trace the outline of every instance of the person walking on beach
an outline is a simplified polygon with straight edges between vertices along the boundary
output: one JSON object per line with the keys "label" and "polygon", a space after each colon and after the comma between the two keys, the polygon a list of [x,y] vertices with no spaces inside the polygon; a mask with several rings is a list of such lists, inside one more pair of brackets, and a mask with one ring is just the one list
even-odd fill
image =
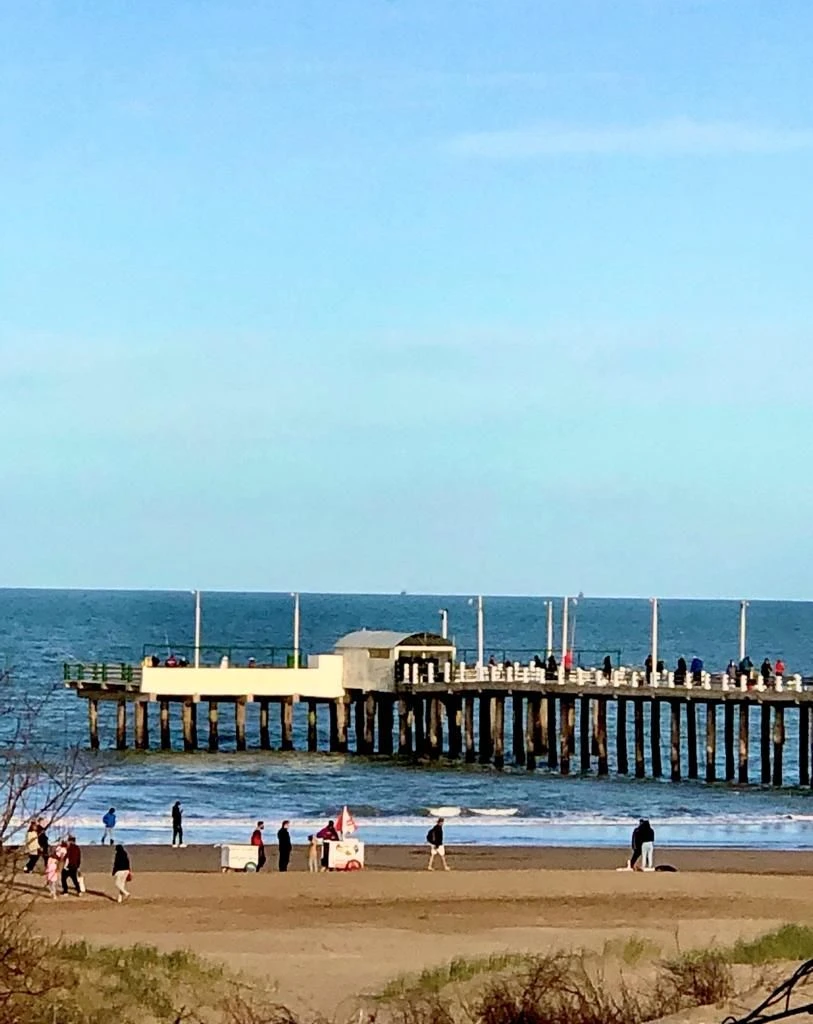
{"label": "person walking on beach", "polygon": [[116,812],[114,807],[110,807],[103,817],[102,821],[104,828],[101,844],[102,845],[109,841],[110,846],[114,846],[114,832],[117,821]]}
{"label": "person walking on beach", "polygon": [[24,868],[24,873],[31,874],[34,870],[40,857],[39,834],[39,825],[36,820],[32,820],[29,824],[25,839],[24,847],[27,858]]}
{"label": "person walking on beach", "polygon": [[431,828],[427,834],[427,841],[430,847],[430,856],[427,870],[432,871],[434,863],[435,857],[439,857],[444,868],[447,872],[449,868],[446,860],[443,829],[444,822],[444,818],[438,818],[436,824]]}
{"label": "person walking on beach", "polygon": [[180,848],[185,848],[185,844],[183,840],[183,808],[179,800],[173,804],[171,811],[172,827],[172,846],[175,847],[176,845]]}
{"label": "person walking on beach", "polygon": [[277,834],[278,842],[278,868],[281,873],[287,872],[290,860],[292,847],[292,842],[288,828],[290,824],[288,820],[284,820]]}
{"label": "person walking on beach", "polygon": [[263,834],[264,826],[264,821],[258,821],[256,827],[251,836],[251,845],[257,848],[257,871],[260,871],[266,863],[266,858]]}
{"label": "person walking on beach", "polygon": [[61,855],[64,851],[63,847],[59,845],[49,850],[46,861],[45,868],[45,880],[48,891],[52,899],[57,899],[57,887],[61,865]]}
{"label": "person walking on beach", "polygon": [[38,830],[38,838],[39,852],[45,867],[50,853],[50,845],[46,829],[43,821],[40,817],[37,824]]}
{"label": "person walking on beach", "polygon": [[319,869],[319,864],[317,840],[315,834],[308,835],[308,873],[318,873]]}
{"label": "person walking on beach", "polygon": [[640,870],[649,871],[654,870],[654,842],[655,836],[654,831],[648,819],[641,818],[638,825],[632,833],[632,854],[629,864],[631,869],[636,870],[636,864],[640,858],[642,862]]}
{"label": "person walking on beach", "polygon": [[74,836],[70,835],[67,839],[67,844],[65,857],[62,868],[61,875],[62,891],[64,895],[68,895],[68,880],[70,879],[73,883],[77,897],[81,895],[82,889],[79,878],[79,872],[81,865],[81,851],[77,844]]}
{"label": "person walking on beach", "polygon": [[127,883],[132,880],[131,864],[129,856],[124,846],[118,843],[115,849],[112,873],[117,891],[117,902],[121,903],[131,895],[127,888]]}

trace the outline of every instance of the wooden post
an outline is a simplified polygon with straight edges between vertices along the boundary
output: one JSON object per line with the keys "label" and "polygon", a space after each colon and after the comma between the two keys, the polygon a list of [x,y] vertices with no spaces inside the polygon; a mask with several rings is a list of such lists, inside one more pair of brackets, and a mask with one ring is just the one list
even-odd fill
{"label": "wooden post", "polygon": [[[260,749],[266,751],[271,749],[269,722],[269,703],[268,699],[260,699]],[[331,751],[335,750],[333,731],[331,729]],[[334,725],[333,720],[330,725]]]}
{"label": "wooden post", "polygon": [[374,753],[375,747],[375,735],[376,709],[377,701],[375,692],[368,692],[365,699],[365,712],[363,742],[364,750],[365,754],[370,755]]}
{"label": "wooden post", "polygon": [[127,750],[126,727],[126,701],[120,699],[117,703],[117,716],[116,747],[118,751]]}
{"label": "wooden post", "polygon": [[314,700],[308,700],[307,725],[307,736],[308,752],[312,753],[318,751],[318,731],[317,702]]}
{"label": "wooden post", "polygon": [[513,759],[516,766],[523,767],[526,761],[525,738],[523,707],[523,696],[515,690],[512,694],[512,737]]}
{"label": "wooden post", "polygon": [[607,726],[607,698],[600,698],[595,702],[596,718],[596,730],[598,766],[598,777],[608,776],[608,749]]}
{"label": "wooden post", "polygon": [[365,707],[362,694],[359,692],[353,699],[353,711],[356,753],[361,754],[365,752],[364,738],[365,716]]}
{"label": "wooden post", "polygon": [[466,694],[464,698],[464,736],[465,758],[466,763],[475,763],[476,757],[474,723],[474,710],[475,700],[474,696]]}
{"label": "wooden post", "polygon": [[760,744],[761,748],[761,781],[763,785],[769,785],[771,781],[770,747],[771,737],[770,714],[770,705],[766,703],[761,703],[761,720],[760,724],[761,728]]}
{"label": "wooden post", "polygon": [[194,705],[191,700],[186,700],[183,705],[182,714],[183,742],[185,752],[190,752],[194,750],[196,746],[193,736],[193,730],[192,726],[193,720],[193,709]]}
{"label": "wooden post", "polygon": [[732,782],[736,779],[734,749],[734,714],[735,710],[734,703],[730,700],[724,701],[724,734],[725,756],[725,778],[727,782]]}
{"label": "wooden post", "polygon": [[749,756],[749,723],[750,705],[746,700],[739,704],[739,751],[738,782],[741,784],[748,784],[749,778],[748,760]]}
{"label": "wooden post", "polygon": [[774,755],[773,775],[772,782],[775,787],[781,787],[783,784],[783,747],[785,739],[784,714],[784,706],[780,704],[776,704],[774,710],[774,729],[773,733]]}
{"label": "wooden post", "polygon": [[293,701],[292,697],[286,697],[281,701],[280,708],[281,740],[281,751],[291,751],[294,749],[293,738]]}
{"label": "wooden post", "polygon": [[[538,757],[548,755],[549,751],[548,737],[548,717],[549,707],[548,700],[540,697],[538,711],[537,720],[534,733],[535,739],[535,751]],[[554,725],[554,738],[555,736],[555,723]],[[555,713],[555,703],[554,705],[554,715]]]}
{"label": "wooden post", "polygon": [[432,760],[439,759],[441,752],[441,731],[440,702],[438,698],[434,696],[428,700],[428,739],[429,755]]}
{"label": "wooden post", "polygon": [[170,711],[169,701],[165,700],[161,700],[160,705],[159,721],[160,725],[160,744],[162,752],[171,750]]}
{"label": "wooden post", "polygon": [[627,698],[623,697],[619,697],[617,701],[616,722],[616,749],[617,771],[620,774],[625,775],[629,773],[627,739]]}
{"label": "wooden post", "polygon": [[670,701],[671,716],[670,753],[671,781],[681,781],[680,737],[680,719],[681,703],[678,699]]}
{"label": "wooden post", "polygon": [[381,693],[377,698],[379,722],[378,737],[378,752],[383,755],[390,756],[393,752],[393,734],[394,700],[390,695]]}
{"label": "wooden post", "polygon": [[687,700],[686,705],[687,733],[687,748],[688,756],[687,775],[690,780],[698,780],[697,738],[696,703],[692,700]]}
{"label": "wooden post", "polygon": [[212,753],[218,751],[219,744],[218,723],[219,708],[217,701],[209,701],[208,706],[208,721],[209,729],[208,750]]}
{"label": "wooden post", "polygon": [[448,726],[448,755],[450,759],[460,759],[462,751],[462,725],[463,721],[461,696],[454,694],[449,694],[446,699],[445,703]]}
{"label": "wooden post", "polygon": [[635,756],[635,778],[645,778],[644,745],[645,741],[644,718],[644,710],[642,698],[633,698],[634,714],[634,734]]}
{"label": "wooden post", "polygon": [[810,741],[809,718],[809,706],[805,703],[799,703],[799,786],[806,786],[810,785]]}
{"label": "wooden post", "polygon": [[538,726],[538,716],[541,698],[535,695],[528,697],[525,726],[525,740],[526,748],[525,765],[528,771],[534,771],[536,767],[536,730]]}
{"label": "wooden post", "polygon": [[137,701],[133,703],[134,722],[135,744],[135,750],[144,750],[148,748],[147,727],[146,702]]}
{"label": "wooden post", "polygon": [[413,723],[415,744],[415,754],[419,757],[423,757],[427,754],[426,747],[425,725],[424,708],[424,703],[421,697],[413,695],[412,700]]}
{"label": "wooden post", "polygon": [[561,717],[560,773],[567,776],[570,772],[570,763],[571,751],[574,741],[575,709],[575,699],[570,697],[562,697],[560,711]]}
{"label": "wooden post", "polygon": [[579,737],[580,759],[580,771],[583,775],[591,771],[591,741],[590,718],[591,702],[589,697],[580,697],[579,702]]}
{"label": "wooden post", "polygon": [[706,702],[706,782],[716,782],[716,716],[717,702],[713,701]]}
{"label": "wooden post", "polygon": [[592,700],[589,705],[591,712],[590,717],[592,722],[591,751],[592,756],[598,757],[599,751],[599,737],[598,716],[599,700]]}
{"label": "wooden post", "polygon": [[489,764],[492,758],[493,750],[493,744],[491,714],[491,696],[481,692],[479,699],[479,763],[484,764]]}
{"label": "wooden post", "polygon": [[247,747],[246,740],[246,697],[239,697],[235,702],[235,742],[237,751],[245,751]]}
{"label": "wooden post", "polygon": [[504,754],[504,724],[505,702],[504,696],[500,694],[494,700],[493,718],[494,738],[494,761],[495,767],[499,770],[503,770],[505,761]]}
{"label": "wooden post", "polygon": [[90,749],[93,751],[99,751],[98,714],[98,699],[94,698],[90,698],[87,703],[88,707],[89,737]]}
{"label": "wooden post", "polygon": [[349,709],[346,697],[339,697],[332,703],[335,708],[336,718],[336,739],[335,750],[339,753],[348,753],[348,729]]}
{"label": "wooden post", "polygon": [[558,766],[558,748],[559,746],[557,734],[557,712],[556,697],[552,695],[548,695],[545,699],[546,713],[546,722],[547,728],[545,732],[545,744],[547,748],[548,765],[549,769],[555,770]]}
{"label": "wooden post", "polygon": [[651,731],[650,735],[652,778],[660,778],[662,775],[661,744],[661,701],[654,698],[651,702]]}
{"label": "wooden post", "polygon": [[399,736],[398,743],[398,754],[401,756],[408,756],[412,754],[412,730],[410,718],[410,708],[407,700],[403,696],[399,698],[398,705]]}
{"label": "wooden post", "polygon": [[192,749],[196,751],[198,748],[198,702],[193,700],[191,706],[191,733]]}

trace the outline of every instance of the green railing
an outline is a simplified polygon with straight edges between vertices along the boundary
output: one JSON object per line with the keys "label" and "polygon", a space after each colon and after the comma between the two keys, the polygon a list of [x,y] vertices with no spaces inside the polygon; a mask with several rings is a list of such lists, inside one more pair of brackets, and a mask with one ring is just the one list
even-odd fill
{"label": "green railing", "polygon": [[[257,667],[294,667],[295,648],[287,646],[239,645],[201,645],[199,652],[200,665],[204,667],[217,667],[224,656],[228,658],[229,667],[245,667],[251,663]],[[176,661],[182,661],[189,665],[193,665],[195,660],[195,646],[188,644],[163,644],[159,646],[146,644],[142,647],[142,658],[157,657],[160,665],[164,666],[168,658],[173,654]],[[302,667],[307,664],[307,654],[300,648],[299,663]]]}
{"label": "green railing", "polygon": [[84,663],[79,662],[75,663],[63,663],[63,681],[68,682],[92,682],[105,683],[109,681],[132,683],[134,679],[134,667],[126,663],[106,663],[98,662]]}

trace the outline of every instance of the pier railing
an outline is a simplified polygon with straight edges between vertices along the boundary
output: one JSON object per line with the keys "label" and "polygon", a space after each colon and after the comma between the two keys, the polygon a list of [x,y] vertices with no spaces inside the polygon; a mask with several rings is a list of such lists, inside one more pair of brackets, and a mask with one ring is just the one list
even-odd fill
{"label": "pier railing", "polygon": [[[258,667],[294,667],[295,649],[287,646],[235,645],[207,645],[199,647],[200,666],[213,667],[219,665],[224,657],[228,659],[229,666],[242,667],[252,664]],[[183,659],[187,664],[193,664],[195,657],[195,646],[188,644],[164,644],[160,648],[155,645],[145,644],[142,649],[142,658],[157,657],[161,666],[165,666],[168,658],[174,655],[176,661]],[[304,667],[307,663],[307,653],[300,648],[299,653],[299,664]]]}

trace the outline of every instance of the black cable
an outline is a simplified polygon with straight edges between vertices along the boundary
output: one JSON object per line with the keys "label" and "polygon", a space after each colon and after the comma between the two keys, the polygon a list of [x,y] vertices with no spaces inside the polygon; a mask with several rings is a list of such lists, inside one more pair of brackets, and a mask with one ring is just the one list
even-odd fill
{"label": "black cable", "polygon": [[[784,981],[758,1006],[743,1018],[727,1017],[721,1024],[768,1024],[802,1015],[813,1015],[813,1001],[791,1009],[790,1001],[795,989],[813,974],[813,960],[809,960],[804,963],[788,978]],[[782,1009],[777,1008],[783,1003]]]}

